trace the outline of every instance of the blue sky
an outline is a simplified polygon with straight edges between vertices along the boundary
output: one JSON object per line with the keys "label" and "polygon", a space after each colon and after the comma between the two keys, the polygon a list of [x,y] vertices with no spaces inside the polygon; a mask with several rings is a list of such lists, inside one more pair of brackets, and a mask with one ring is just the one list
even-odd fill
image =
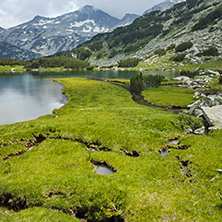
{"label": "blue sky", "polygon": [[7,28],[15,26],[22,23],[30,20],[37,15],[48,17],[55,17],[69,12],[78,10],[80,8],[85,5],[92,5],[117,18],[121,18],[127,13],[132,13],[142,15],[143,12],[157,4],[165,0],[0,0],[0,27]]}

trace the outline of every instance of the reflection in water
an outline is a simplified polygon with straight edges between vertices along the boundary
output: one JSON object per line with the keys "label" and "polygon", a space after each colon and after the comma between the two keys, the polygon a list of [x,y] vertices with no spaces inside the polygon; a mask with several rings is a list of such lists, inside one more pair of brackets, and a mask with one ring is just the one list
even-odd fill
{"label": "reflection in water", "polygon": [[[71,77],[100,78],[111,79],[129,79],[139,73],[138,71],[112,71],[81,71],[59,72],[29,72],[21,74],[0,73],[0,124],[7,124],[29,120],[34,119],[38,117],[43,115],[52,113],[53,109],[62,107],[67,101],[67,99],[61,92],[62,86],[58,83],[52,82],[52,78]],[[158,71],[153,72],[149,71],[142,71],[143,75],[154,74],[163,75],[169,79],[174,77],[179,74],[176,72],[162,72]]]}
{"label": "reflection in water", "polygon": [[97,165],[93,164],[96,171],[96,174],[103,175],[109,175],[114,173],[112,170],[107,167],[103,165]]}
{"label": "reflection in water", "polygon": [[23,121],[34,119],[40,116],[51,113],[53,109],[62,107],[67,101],[67,98],[63,95],[61,91],[62,85],[51,81],[44,81],[40,79],[36,79],[29,75],[19,75],[11,76],[0,78],[0,124],[8,124]]}
{"label": "reflection in water", "polygon": [[169,152],[169,150],[167,150],[160,152],[160,155],[166,157],[167,157],[167,155]]}

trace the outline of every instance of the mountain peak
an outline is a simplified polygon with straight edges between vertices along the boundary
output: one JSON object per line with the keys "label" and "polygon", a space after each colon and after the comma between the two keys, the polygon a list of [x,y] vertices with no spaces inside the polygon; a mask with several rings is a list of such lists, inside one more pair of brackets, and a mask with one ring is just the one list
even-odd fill
{"label": "mountain peak", "polygon": [[82,12],[86,12],[92,11],[96,11],[100,10],[98,9],[92,5],[86,5],[84,6],[77,11]]}
{"label": "mountain peak", "polygon": [[48,18],[38,15],[36,15],[33,19],[32,21],[35,22],[39,22],[41,20],[46,19]]}
{"label": "mountain peak", "polygon": [[159,11],[164,11],[172,7],[176,4],[186,1],[187,0],[166,0],[158,4],[147,10],[143,13],[143,15],[148,13],[152,11],[161,10]]}
{"label": "mountain peak", "polygon": [[134,17],[132,16],[136,17],[139,17],[140,15],[129,13],[127,13],[122,19],[123,19],[130,17]]}

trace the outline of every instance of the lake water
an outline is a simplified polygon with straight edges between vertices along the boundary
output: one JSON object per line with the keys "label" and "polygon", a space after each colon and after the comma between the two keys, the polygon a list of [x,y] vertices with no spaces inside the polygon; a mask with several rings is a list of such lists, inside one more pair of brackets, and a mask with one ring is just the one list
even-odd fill
{"label": "lake water", "polygon": [[[62,85],[58,83],[52,81],[52,79],[58,78],[75,77],[96,78],[115,79],[128,79],[140,72],[136,71],[70,71],[68,72],[28,72],[20,74],[0,73],[0,125],[14,123],[34,119],[39,117],[43,115],[52,113],[53,109],[62,107],[67,102],[67,98],[61,93]],[[142,71],[143,75],[152,74],[156,74],[163,75],[169,79],[178,76],[178,72]]]}

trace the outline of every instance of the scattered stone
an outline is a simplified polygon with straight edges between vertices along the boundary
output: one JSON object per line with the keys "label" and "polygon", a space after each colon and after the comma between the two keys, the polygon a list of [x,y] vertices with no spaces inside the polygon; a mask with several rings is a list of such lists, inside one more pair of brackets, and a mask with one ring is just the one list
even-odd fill
{"label": "scattered stone", "polygon": [[204,126],[200,128],[195,130],[194,133],[198,135],[201,135],[205,133],[205,127]]}
{"label": "scattered stone", "polygon": [[190,80],[190,78],[186,76],[181,76],[173,78],[173,80],[180,81],[182,81],[184,83],[189,80]]}
{"label": "scattered stone", "polygon": [[190,108],[195,105],[196,105],[203,107],[210,107],[220,105],[222,105],[222,96],[221,94],[217,95],[209,95],[207,96],[203,94],[197,93],[196,92],[194,96],[195,98],[199,97],[203,97],[202,98],[190,105],[188,105],[188,108]]}
{"label": "scattered stone", "polygon": [[219,76],[220,76],[220,73],[217,71],[211,70],[213,69],[208,69],[207,72],[214,75]]}

